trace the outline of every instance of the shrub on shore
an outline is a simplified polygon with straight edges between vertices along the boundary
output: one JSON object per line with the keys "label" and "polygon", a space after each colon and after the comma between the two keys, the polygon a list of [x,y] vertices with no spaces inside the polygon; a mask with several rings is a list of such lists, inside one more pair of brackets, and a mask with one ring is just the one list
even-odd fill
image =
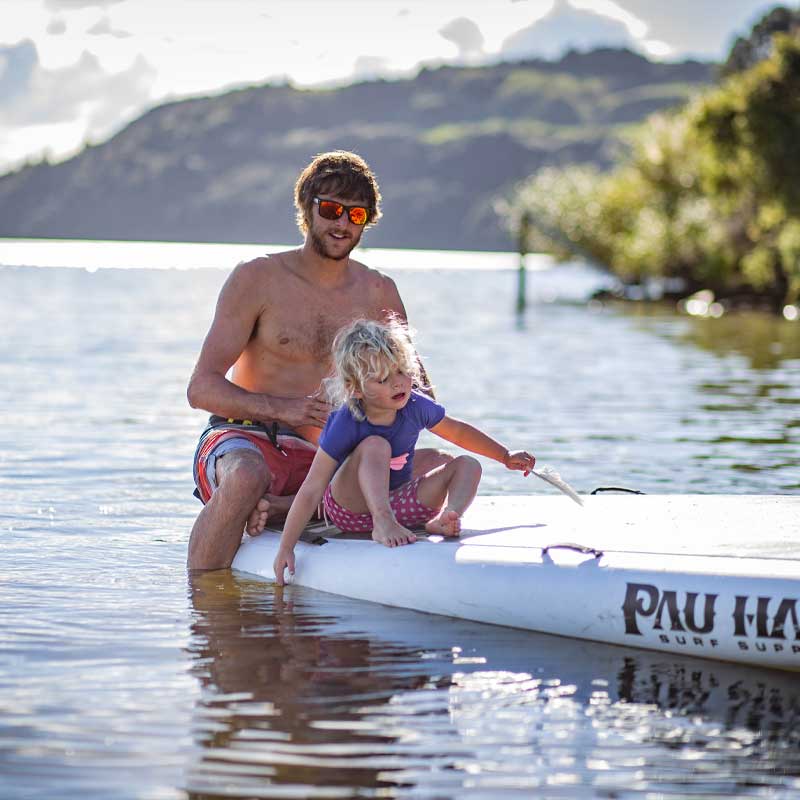
{"label": "shrub on shore", "polygon": [[730,74],[720,85],[699,95],[678,111],[652,116],[632,134],[630,151],[625,161],[606,174],[585,166],[542,170],[522,184],[512,202],[510,218],[519,235],[526,231],[524,247],[549,251],[561,257],[582,256],[611,269],[623,282],[634,284],[657,278],[681,283],[686,294],[705,288],[722,298],[746,297],[777,309],[800,300],[800,91],[800,35],[776,34],[771,55],[747,69]]}

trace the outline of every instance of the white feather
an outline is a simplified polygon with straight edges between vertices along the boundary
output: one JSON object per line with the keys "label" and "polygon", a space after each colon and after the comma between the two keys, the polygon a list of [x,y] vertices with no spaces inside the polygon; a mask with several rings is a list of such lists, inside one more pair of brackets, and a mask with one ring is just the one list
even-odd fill
{"label": "white feather", "polygon": [[583,500],[573,488],[561,478],[558,472],[549,466],[545,466],[538,470],[531,470],[531,473],[537,477],[549,483],[571,498],[575,502],[583,507]]}

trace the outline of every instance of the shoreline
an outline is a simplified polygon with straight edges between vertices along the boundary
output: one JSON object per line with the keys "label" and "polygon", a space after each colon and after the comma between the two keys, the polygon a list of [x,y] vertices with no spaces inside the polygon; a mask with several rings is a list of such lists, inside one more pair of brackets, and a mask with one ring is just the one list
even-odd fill
{"label": "shoreline", "polygon": [[792,322],[800,320],[800,303],[776,303],[774,299],[754,292],[733,292],[719,296],[709,289],[702,289],[690,294],[680,291],[666,291],[662,287],[637,284],[621,284],[611,289],[602,289],[593,293],[588,302],[600,302],[639,303],[653,305],[673,306],[677,312],[695,317],[718,318],[730,313],[754,312],[763,313]]}

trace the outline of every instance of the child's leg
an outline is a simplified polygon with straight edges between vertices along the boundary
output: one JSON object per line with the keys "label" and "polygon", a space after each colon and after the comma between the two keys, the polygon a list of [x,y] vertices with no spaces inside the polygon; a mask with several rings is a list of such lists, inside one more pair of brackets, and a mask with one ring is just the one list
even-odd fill
{"label": "child's leg", "polygon": [[471,456],[459,456],[451,462],[432,471],[420,481],[417,492],[420,502],[429,507],[442,509],[438,515],[425,524],[427,532],[457,537],[461,529],[461,517],[476,496],[482,470],[479,462]]}
{"label": "child's leg", "polygon": [[377,436],[372,436],[363,440],[337,472],[331,484],[331,492],[335,501],[344,508],[354,513],[370,512],[373,522],[373,539],[388,546],[397,546],[415,541],[415,535],[398,523],[390,506],[389,495],[389,462],[391,458],[391,448],[387,440]]}

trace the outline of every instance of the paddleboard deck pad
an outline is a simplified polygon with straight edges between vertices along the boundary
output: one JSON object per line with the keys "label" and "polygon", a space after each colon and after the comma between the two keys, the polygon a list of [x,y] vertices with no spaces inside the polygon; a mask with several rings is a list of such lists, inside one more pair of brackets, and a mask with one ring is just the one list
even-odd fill
{"label": "paddleboard deck pad", "polygon": [[[416,544],[389,549],[365,536],[351,538],[332,529],[312,528],[297,545],[295,584],[357,599],[453,617],[602,642],[790,670],[800,670],[800,496],[710,495],[613,495],[585,497],[583,508],[558,495],[479,497],[464,516],[462,536],[457,539],[421,535]],[[273,565],[280,534],[269,530],[257,537],[245,536],[232,565],[237,570],[274,581]]]}

